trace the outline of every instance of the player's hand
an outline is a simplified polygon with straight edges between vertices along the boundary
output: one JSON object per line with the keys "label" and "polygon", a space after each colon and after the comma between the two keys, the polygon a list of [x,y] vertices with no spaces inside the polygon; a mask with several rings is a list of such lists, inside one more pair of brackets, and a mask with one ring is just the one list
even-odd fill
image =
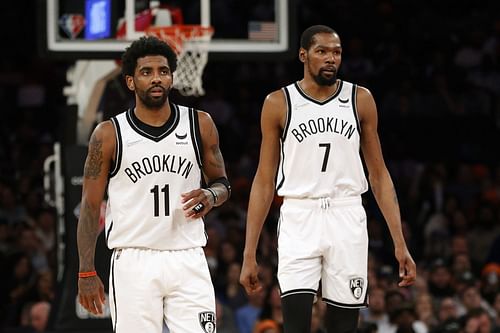
{"label": "player's hand", "polygon": [[214,199],[212,195],[208,190],[204,189],[197,189],[181,194],[181,203],[185,205],[183,205],[184,214],[186,218],[193,218],[191,219],[199,218],[207,214],[212,208],[214,204]]}
{"label": "player's hand", "polygon": [[240,282],[244,288],[247,294],[252,294],[257,292],[263,289],[258,276],[259,270],[256,260],[250,260],[244,259],[243,262],[241,271],[240,276]]}
{"label": "player's hand", "polygon": [[104,286],[101,280],[98,276],[91,276],[93,277],[79,278],[78,281],[78,298],[80,303],[86,310],[95,315],[103,315],[103,307],[105,300]]}
{"label": "player's hand", "polygon": [[403,287],[410,286],[415,282],[416,276],[416,265],[410,254],[406,246],[403,248],[396,248],[395,253],[396,258],[399,263],[399,276],[401,280],[398,284],[398,286]]}

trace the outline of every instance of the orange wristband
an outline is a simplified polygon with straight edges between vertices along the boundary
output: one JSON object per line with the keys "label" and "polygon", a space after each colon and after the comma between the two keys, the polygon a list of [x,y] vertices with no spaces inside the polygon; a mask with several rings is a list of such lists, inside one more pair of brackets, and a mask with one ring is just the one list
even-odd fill
{"label": "orange wristband", "polygon": [[79,272],[78,275],[79,278],[85,278],[92,277],[97,275],[96,271],[94,270],[95,271],[85,272]]}

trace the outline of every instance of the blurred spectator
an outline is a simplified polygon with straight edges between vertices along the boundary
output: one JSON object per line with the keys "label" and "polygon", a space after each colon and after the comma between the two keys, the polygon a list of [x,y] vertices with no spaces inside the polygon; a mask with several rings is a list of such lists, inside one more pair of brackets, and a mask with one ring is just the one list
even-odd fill
{"label": "blurred spectator", "polygon": [[437,314],[438,318],[438,323],[443,324],[450,321],[458,320],[459,317],[458,312],[458,306],[456,301],[455,298],[451,297],[444,297],[440,302],[439,301]]}
{"label": "blurred spectator", "polygon": [[229,268],[235,261],[239,261],[237,249],[235,245],[230,241],[226,239],[221,241],[218,250],[218,270],[217,274],[221,276],[226,275]]}
{"label": "blurred spectator", "polygon": [[432,296],[428,293],[421,293],[417,295],[415,302],[415,309],[416,319],[423,323],[427,328],[427,330],[431,330],[437,326],[438,321],[435,314],[434,306]]}
{"label": "blurred spectator", "polygon": [[369,306],[360,310],[361,323],[375,323],[379,332],[388,332],[390,324],[389,321],[389,317],[386,311],[385,302],[385,291],[381,288],[376,287],[370,289],[368,298],[369,302]]}
{"label": "blurred spectator", "polygon": [[459,316],[467,315],[470,311],[481,308],[485,311],[488,315],[495,316],[494,310],[488,303],[481,295],[477,284],[471,284],[464,289],[459,296],[458,311]]}
{"label": "blurred spectator", "polygon": [[481,273],[480,290],[482,296],[490,305],[494,305],[494,300],[497,293],[500,292],[500,264],[494,263],[488,263],[483,269]]}
{"label": "blurred spectator", "polygon": [[408,302],[401,302],[391,313],[390,319],[393,326],[392,330],[397,333],[427,333],[428,329],[425,324],[417,320],[417,314],[416,316],[414,305]]}
{"label": "blurred spectator", "polygon": [[241,270],[241,264],[235,261],[229,264],[226,274],[226,278],[224,283],[216,287],[216,292],[221,302],[226,305],[230,307],[231,309],[236,310],[247,303],[248,300],[245,292],[242,286],[239,282],[239,278]]}
{"label": "blurred spectator", "polygon": [[239,333],[234,320],[234,313],[231,307],[227,306],[220,302],[218,298],[216,300],[216,319],[217,333]]}
{"label": "blurred spectator", "polygon": [[445,297],[452,296],[455,294],[455,290],[453,289],[451,273],[444,259],[438,258],[433,261],[430,268],[429,279],[429,292],[437,299]]}
{"label": "blurred spectator", "polygon": [[236,310],[236,322],[238,329],[240,333],[252,333],[256,322],[261,314],[265,304],[266,291],[263,288],[258,291],[252,294],[248,295],[248,302],[244,305]]}
{"label": "blurred spectator", "polygon": [[2,304],[6,304],[6,312],[5,323],[9,326],[14,326],[20,322],[21,312],[24,305],[29,302],[33,301],[32,296],[36,278],[30,258],[26,254],[19,252],[11,255],[8,259],[8,273],[2,296]]}
{"label": "blurred spectator", "polygon": [[31,325],[36,333],[42,333],[46,332],[46,329],[49,317],[51,307],[50,303],[45,301],[41,301],[34,304],[31,308],[30,315],[31,321]]}
{"label": "blurred spectator", "polygon": [[23,225],[25,226],[20,227],[19,233],[17,241],[17,246],[18,250],[22,251],[28,255],[33,266],[36,272],[41,272],[46,270],[49,268],[48,259],[45,252],[42,244],[40,240],[37,236],[34,229],[27,225]]}
{"label": "blurred spectator", "polygon": [[[468,252],[460,252],[451,256],[451,272],[453,277],[463,276],[462,275],[468,272],[472,272],[473,270],[472,264],[468,254]],[[455,250],[456,248],[457,244],[455,242]]]}
{"label": "blurred spectator", "polygon": [[458,300],[458,296],[462,294],[465,289],[472,285],[476,285],[477,283],[477,279],[474,274],[470,271],[466,271],[454,277],[453,282],[453,286]]}
{"label": "blurred spectator", "polygon": [[485,263],[490,249],[496,237],[500,236],[500,223],[496,219],[497,216],[494,207],[490,204],[486,202],[482,202],[478,208],[477,213],[477,218],[468,234],[468,240],[470,251],[471,259],[481,265]]}
{"label": "blurred spectator", "polygon": [[55,299],[55,288],[54,290],[55,279],[51,270],[45,270],[47,271],[40,272],[37,277],[35,286],[34,295],[34,299],[40,301],[53,302]]}
{"label": "blurred spectator", "polygon": [[35,222],[35,233],[41,243],[42,250],[47,253],[54,249],[55,243],[56,213],[52,210],[44,209],[39,212]]}
{"label": "blurred spectator", "polygon": [[266,322],[273,322],[280,331],[283,324],[282,308],[279,285],[276,283],[267,288],[267,294],[264,302],[264,306],[259,316],[257,323]]}
{"label": "blurred spectator", "polygon": [[464,333],[492,333],[493,326],[491,318],[486,311],[482,308],[474,308],[467,313],[464,318]]}

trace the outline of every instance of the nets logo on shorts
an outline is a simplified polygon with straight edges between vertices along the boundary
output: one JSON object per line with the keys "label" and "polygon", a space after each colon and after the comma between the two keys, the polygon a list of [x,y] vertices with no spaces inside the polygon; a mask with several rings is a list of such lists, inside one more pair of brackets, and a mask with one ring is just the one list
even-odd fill
{"label": "nets logo on shorts", "polygon": [[205,333],[214,333],[215,331],[215,313],[210,311],[207,311],[199,313],[199,321],[202,328]]}
{"label": "nets logo on shorts", "polygon": [[362,278],[358,277],[350,280],[349,285],[350,283],[350,288],[353,295],[356,299],[360,299],[363,293],[364,281]]}

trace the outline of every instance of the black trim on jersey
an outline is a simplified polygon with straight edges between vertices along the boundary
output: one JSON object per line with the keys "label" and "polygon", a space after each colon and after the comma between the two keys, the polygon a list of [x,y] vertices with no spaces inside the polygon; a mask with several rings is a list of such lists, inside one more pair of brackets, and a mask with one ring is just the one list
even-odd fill
{"label": "black trim on jersey", "polygon": [[118,317],[117,319],[117,301],[116,296],[115,277],[115,273],[114,269],[115,263],[115,257],[116,251],[114,251],[113,254],[113,258],[111,266],[111,272],[112,276],[111,281],[113,289],[114,309],[115,318],[113,328],[113,332],[115,333],[116,331]]}
{"label": "black trim on jersey", "polygon": [[319,101],[310,96],[305,93],[297,82],[294,83],[295,86],[300,95],[301,95],[306,99],[316,104],[321,105],[327,104],[329,102],[338,96],[341,90],[342,90],[343,82],[342,80],[338,80],[338,85],[336,91],[329,97],[325,100],[323,101]]}
{"label": "black trim on jersey", "polygon": [[201,138],[201,134],[199,124],[198,111],[192,108],[189,108],[189,121],[191,133],[191,137],[193,144],[193,148],[194,148],[197,161],[200,168],[201,169],[203,165],[203,142]]}
{"label": "black trim on jersey", "polygon": [[284,140],[281,140],[280,145],[281,143],[280,155],[281,153],[281,160],[280,167],[275,176],[275,182],[276,184],[278,178],[278,174],[281,170],[282,175],[282,179],[280,183],[277,185],[276,190],[279,190],[283,184],[285,180],[284,165],[285,154],[284,153]]}
{"label": "black trim on jersey", "polygon": [[281,293],[281,298],[285,298],[284,297],[296,294],[311,294],[316,295],[317,293],[317,291],[313,289],[309,289],[303,288],[305,289],[297,289],[286,291],[288,292]]}
{"label": "black trim on jersey", "polygon": [[287,87],[284,87],[283,90],[284,91],[287,108],[285,123],[284,128],[282,135],[283,142],[286,138],[289,126],[290,126],[292,113],[292,108],[290,94]]}
{"label": "black trim on jersey", "polygon": [[354,309],[362,308],[367,306],[368,305],[366,301],[366,296],[365,294],[365,299],[363,303],[355,304],[349,304],[337,302],[331,300],[323,297],[322,301],[323,300],[326,303],[330,305],[343,308]]}
{"label": "black trim on jersey", "polygon": [[283,217],[281,210],[279,210],[279,216],[276,228],[276,236],[278,240],[279,238],[281,229],[281,225]]}
{"label": "black trim on jersey", "polygon": [[173,132],[180,120],[179,110],[177,105],[170,103],[171,114],[168,120],[161,126],[152,126],[145,123],[139,120],[131,108],[126,112],[126,118],[128,122],[132,129],[140,135],[153,141],[158,142]]}
{"label": "black trim on jersey", "polygon": [[108,242],[109,236],[112,230],[113,226],[113,221],[111,221],[110,225],[108,229],[108,230],[105,231],[105,237],[106,245],[108,245]]}
{"label": "black trim on jersey", "polygon": [[281,136],[281,143],[280,141],[281,147],[280,151],[281,157],[281,167],[277,171],[275,177],[275,184],[278,179],[278,175],[281,169],[282,177],[282,181],[277,185],[276,189],[279,189],[283,185],[285,177],[283,165],[284,165],[284,142],[287,136],[288,130],[291,122],[292,112],[292,108],[290,94],[287,86],[282,88],[284,92],[287,109],[285,122],[283,132]]}
{"label": "black trim on jersey", "polygon": [[120,169],[122,157],[123,148],[123,144],[122,140],[121,131],[118,120],[117,121],[116,117],[112,117],[111,120],[114,126],[115,131],[116,141],[115,158],[111,168],[109,169],[111,170],[109,176],[110,178],[116,175]]}
{"label": "black trim on jersey", "polygon": [[359,118],[357,110],[357,105],[356,101],[357,95],[357,86],[358,85],[354,84],[352,86],[352,94],[351,99],[352,103],[352,107],[355,119],[356,119],[357,127],[358,134],[361,134],[361,130]]}

